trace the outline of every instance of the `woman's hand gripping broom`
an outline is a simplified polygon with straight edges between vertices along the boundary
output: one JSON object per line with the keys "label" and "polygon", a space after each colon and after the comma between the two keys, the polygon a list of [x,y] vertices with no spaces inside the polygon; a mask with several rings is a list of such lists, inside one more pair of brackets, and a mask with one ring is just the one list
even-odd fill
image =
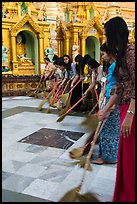
{"label": "woman's hand gripping broom", "polygon": [[46,102],[50,96],[51,95],[54,93],[57,87],[58,83],[59,80],[58,79],[55,83],[54,87],[53,88],[50,92],[40,104],[37,109],[38,110],[40,111],[42,108],[42,107]]}

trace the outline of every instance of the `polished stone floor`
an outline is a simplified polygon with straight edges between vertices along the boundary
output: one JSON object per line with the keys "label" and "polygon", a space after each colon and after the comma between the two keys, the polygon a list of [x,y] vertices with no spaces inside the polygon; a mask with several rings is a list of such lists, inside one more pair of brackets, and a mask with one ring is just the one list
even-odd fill
{"label": "polished stone floor", "polygon": [[[72,165],[72,160],[69,156],[68,152],[76,147],[81,147],[84,143],[85,139],[90,135],[81,125],[81,123],[84,119],[84,114],[70,114],[66,116],[62,122],[56,122],[58,115],[58,111],[52,107],[50,113],[45,112],[49,103],[45,103],[42,111],[37,111],[38,106],[42,100],[26,96],[20,96],[12,97],[3,97],[2,100],[2,190],[2,202],[58,202],[59,200],[66,192],[79,185],[81,179],[83,174],[83,168],[81,168],[77,165]],[[88,191],[94,192],[101,202],[111,202],[114,188],[116,169],[116,164],[110,165],[111,164],[98,165],[92,164],[92,158],[91,160],[91,165],[93,169],[90,173],[90,171],[86,171],[85,179],[80,193],[84,193]],[[98,143],[93,150],[93,158],[96,158],[98,153]]]}

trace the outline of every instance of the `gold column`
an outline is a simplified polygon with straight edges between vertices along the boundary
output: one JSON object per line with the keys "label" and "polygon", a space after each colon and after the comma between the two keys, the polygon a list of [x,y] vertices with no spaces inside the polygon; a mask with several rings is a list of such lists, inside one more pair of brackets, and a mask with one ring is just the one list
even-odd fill
{"label": "gold column", "polygon": [[58,52],[58,56],[61,57],[61,39],[57,38],[59,39],[55,39],[57,40]]}
{"label": "gold column", "polygon": [[65,54],[69,55],[69,38],[66,38],[65,41]]}
{"label": "gold column", "polygon": [[13,74],[17,74],[18,72],[18,63],[17,58],[16,54],[17,56],[16,49],[16,39],[15,35],[12,35],[11,38],[11,42],[12,52],[12,56],[13,70]]}
{"label": "gold column", "polygon": [[86,12],[87,12],[87,20],[89,20],[90,19],[89,10],[88,8]]}
{"label": "gold column", "polygon": [[69,10],[69,21],[72,21],[72,10]]}
{"label": "gold column", "polygon": [[86,38],[87,37],[83,36],[81,38],[81,54],[84,58],[86,46]]}
{"label": "gold column", "polygon": [[60,48],[61,46],[60,51],[61,56],[63,56],[65,54],[64,49],[64,41],[62,39],[60,42]]}
{"label": "gold column", "polygon": [[41,67],[43,63],[44,65],[44,38],[40,36],[39,37],[39,74],[41,74]]}
{"label": "gold column", "polygon": [[78,42],[78,32],[76,30],[73,34],[73,44],[77,44]]}

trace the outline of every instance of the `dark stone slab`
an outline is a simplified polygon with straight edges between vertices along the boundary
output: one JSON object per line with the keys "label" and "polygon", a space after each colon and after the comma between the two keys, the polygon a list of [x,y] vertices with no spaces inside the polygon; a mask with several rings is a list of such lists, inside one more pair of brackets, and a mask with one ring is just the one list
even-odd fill
{"label": "dark stone slab", "polygon": [[73,145],[75,141],[76,141],[86,133],[76,132],[62,130],[50,129],[46,128],[43,128],[18,141],[19,142],[33,144],[45,146],[59,148],[63,149],[67,149],[72,145]]}
{"label": "dark stone slab", "polygon": [[43,199],[28,195],[20,193],[18,193],[16,192],[3,189],[2,190],[2,202],[54,202],[52,201],[48,201],[50,200]]}

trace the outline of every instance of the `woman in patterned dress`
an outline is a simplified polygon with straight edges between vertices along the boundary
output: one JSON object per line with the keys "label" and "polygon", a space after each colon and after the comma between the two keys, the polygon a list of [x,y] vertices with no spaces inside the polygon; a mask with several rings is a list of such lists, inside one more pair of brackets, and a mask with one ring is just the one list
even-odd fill
{"label": "woman in patterned dress", "polygon": [[[93,161],[93,163],[97,164],[112,163],[116,163],[117,161],[118,148],[119,136],[119,125],[120,127],[119,113],[118,104],[116,104],[114,108],[113,106],[113,112],[111,109],[111,112],[99,136],[99,158]],[[110,65],[108,69],[108,73],[106,79],[106,89],[105,94],[106,100],[105,105],[107,104],[111,96],[110,91],[111,93],[112,88],[116,87],[116,81],[115,77],[113,73],[114,73],[116,63],[115,59],[108,49],[106,43],[104,43],[100,48],[103,61],[104,60],[108,63],[110,63]]]}
{"label": "woman in patterned dress", "polygon": [[116,56],[116,67],[114,73],[117,83],[117,87],[115,93],[111,98],[109,102],[100,114],[99,116],[100,120],[106,117],[107,111],[109,111],[112,106],[118,101],[120,113],[120,135],[118,151],[118,156],[116,178],[113,198],[113,202],[135,202],[135,47],[129,43],[128,39],[129,35],[129,31],[126,23],[124,19],[120,17],[116,17],[111,19],[105,23],[104,28],[107,44],[110,49],[112,49]]}

